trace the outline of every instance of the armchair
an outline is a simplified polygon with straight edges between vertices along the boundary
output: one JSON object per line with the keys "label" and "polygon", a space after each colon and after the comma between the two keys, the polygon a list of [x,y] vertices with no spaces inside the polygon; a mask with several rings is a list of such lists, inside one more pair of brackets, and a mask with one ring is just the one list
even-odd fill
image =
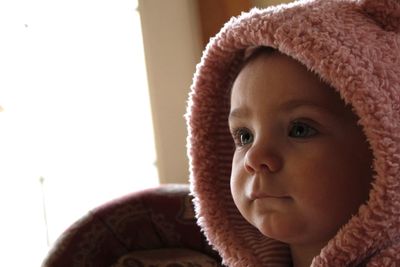
{"label": "armchair", "polygon": [[76,222],[61,235],[44,261],[42,267],[134,267],[138,266],[167,267],[174,267],[221,266],[221,260],[219,256],[208,244],[196,223],[189,189],[187,185],[166,185],[135,192],[104,204],[92,210],[85,216]]}

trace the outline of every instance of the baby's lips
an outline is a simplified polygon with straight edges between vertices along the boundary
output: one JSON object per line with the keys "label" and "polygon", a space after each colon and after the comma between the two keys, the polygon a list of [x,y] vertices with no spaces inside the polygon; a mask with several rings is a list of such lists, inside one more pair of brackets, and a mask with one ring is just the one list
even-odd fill
{"label": "baby's lips", "polygon": [[282,199],[290,199],[291,197],[286,194],[278,194],[262,192],[256,192],[254,191],[250,193],[249,198],[252,200],[267,198]]}

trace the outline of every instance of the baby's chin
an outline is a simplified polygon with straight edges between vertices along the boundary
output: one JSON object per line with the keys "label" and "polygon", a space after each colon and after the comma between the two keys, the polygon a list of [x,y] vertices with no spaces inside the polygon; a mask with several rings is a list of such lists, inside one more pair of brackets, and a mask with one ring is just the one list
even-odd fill
{"label": "baby's chin", "polygon": [[268,237],[288,244],[290,240],[291,242],[295,236],[299,235],[302,231],[302,230],[298,223],[295,222],[294,218],[292,220],[284,216],[278,212],[271,212],[261,215],[259,215],[250,223],[260,231],[263,235]]}
{"label": "baby's chin", "polygon": [[265,236],[272,239],[285,243],[289,245],[297,245],[320,244],[325,244],[336,234],[332,233],[322,233],[316,234],[313,227],[299,221],[298,219],[285,216],[276,212],[272,212],[272,213],[264,216],[260,216],[254,221],[250,223],[255,227]]}

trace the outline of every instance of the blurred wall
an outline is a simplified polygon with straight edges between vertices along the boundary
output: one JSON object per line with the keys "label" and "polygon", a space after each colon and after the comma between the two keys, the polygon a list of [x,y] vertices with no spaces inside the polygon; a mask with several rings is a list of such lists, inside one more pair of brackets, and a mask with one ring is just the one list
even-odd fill
{"label": "blurred wall", "polygon": [[209,40],[209,38],[214,36],[229,19],[233,16],[236,16],[242,13],[240,12],[248,11],[252,6],[251,1],[247,0],[198,0],[198,11],[200,15],[200,22],[202,35],[203,47],[205,47]]}
{"label": "blurred wall", "polygon": [[283,3],[287,3],[295,1],[293,0],[251,0],[253,6],[262,7],[267,7],[273,5],[277,5]]}
{"label": "blurred wall", "polygon": [[188,160],[186,154],[186,142],[187,134],[185,121],[183,117],[186,111],[186,103],[196,64],[200,61],[201,53],[209,38],[215,35],[226,21],[232,16],[237,16],[243,11],[248,11],[252,6],[264,7],[290,1],[285,0],[157,0],[139,0],[139,9],[141,16],[150,98],[152,108],[157,158],[157,165],[161,183],[188,183]]}
{"label": "blurred wall", "polygon": [[141,16],[149,89],[152,108],[157,157],[157,165],[161,183],[188,183],[188,162],[186,154],[186,138],[187,134],[185,121],[183,117],[186,111],[186,103],[196,64],[199,62],[202,50],[201,37],[198,14],[197,1],[191,0],[139,0],[139,9]]}

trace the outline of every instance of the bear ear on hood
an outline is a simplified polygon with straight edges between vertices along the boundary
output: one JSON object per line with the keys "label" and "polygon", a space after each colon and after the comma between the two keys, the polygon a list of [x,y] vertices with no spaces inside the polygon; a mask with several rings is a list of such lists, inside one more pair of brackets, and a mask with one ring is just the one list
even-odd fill
{"label": "bear ear on hood", "polygon": [[362,7],[368,15],[370,17],[379,25],[384,29],[388,31],[393,31],[400,34],[400,0],[361,0],[360,3]]}

